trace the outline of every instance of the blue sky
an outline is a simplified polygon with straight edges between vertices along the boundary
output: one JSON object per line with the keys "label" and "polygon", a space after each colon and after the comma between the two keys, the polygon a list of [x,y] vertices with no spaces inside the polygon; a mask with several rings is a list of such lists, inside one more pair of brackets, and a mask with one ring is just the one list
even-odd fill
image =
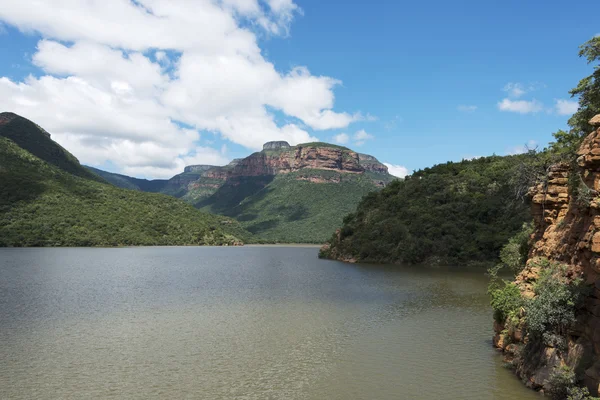
{"label": "blue sky", "polygon": [[[555,130],[564,128],[574,104],[556,102],[571,100],[568,91],[593,69],[577,56],[578,46],[600,31],[592,16],[600,10],[597,1],[409,1],[229,0],[193,9],[197,14],[219,12],[224,24],[207,27],[196,36],[202,38],[179,46],[180,38],[146,40],[142,29],[153,29],[153,20],[140,20],[139,34],[134,26],[116,39],[101,28],[126,23],[109,13],[104,16],[68,0],[61,0],[52,5],[64,15],[90,15],[88,25],[70,30],[41,10],[39,16],[25,15],[26,1],[14,1],[0,11],[2,24],[0,74],[6,87],[0,86],[1,108],[19,112],[43,125],[64,145],[84,162],[138,176],[167,176],[188,162],[222,162],[252,153],[262,140],[271,139],[341,141],[353,149],[374,155],[384,162],[414,170],[450,160],[516,152],[527,143],[546,146]],[[222,61],[228,54],[216,54],[212,41],[229,47],[231,20],[236,20],[236,30],[254,35],[233,49],[251,61],[251,68],[233,67],[223,77],[213,71],[208,80],[204,78],[209,56]],[[119,53],[129,63],[107,62],[104,72],[96,61],[92,66],[82,62],[96,54],[112,57],[110,51]],[[156,0],[141,1],[149,13],[171,15],[175,24],[182,25],[177,14]],[[128,0],[107,0],[106,4],[124,8],[123,15],[136,10]],[[136,125],[135,116],[145,120],[148,115],[159,115],[161,120]],[[119,118],[105,124],[115,103]],[[249,82],[274,88],[261,94]],[[177,126],[162,126],[163,118],[171,118]],[[102,101],[102,113],[96,114],[96,101]],[[75,118],[80,103],[87,110]],[[146,97],[157,100],[144,109]],[[162,70],[157,76],[152,67],[161,64]],[[166,81],[169,74],[181,82]],[[122,116],[132,103],[136,106]],[[353,139],[361,131],[362,139]]]}

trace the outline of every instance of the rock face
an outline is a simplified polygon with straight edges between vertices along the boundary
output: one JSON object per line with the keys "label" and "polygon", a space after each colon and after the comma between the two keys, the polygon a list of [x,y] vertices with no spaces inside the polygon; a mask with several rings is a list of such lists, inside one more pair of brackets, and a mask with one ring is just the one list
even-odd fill
{"label": "rock face", "polygon": [[[600,127],[590,134],[583,142],[578,152],[579,178],[588,188],[590,194],[590,200],[588,204],[577,201],[575,195],[569,188],[569,166],[565,164],[554,165],[549,171],[547,185],[540,185],[532,190],[532,209],[535,226],[532,248],[526,268],[517,277],[515,282],[519,287],[524,297],[529,298],[534,296],[533,288],[540,272],[535,261],[541,258],[558,261],[568,265],[568,275],[573,276],[581,276],[592,289],[587,296],[583,307],[577,311],[577,322],[567,334],[567,349],[558,349],[547,346],[542,352],[542,363],[535,367],[522,362],[516,366],[516,372],[530,386],[537,389],[544,389],[548,378],[555,367],[569,366],[575,371],[593,395],[597,395],[600,388],[600,200],[597,195],[600,190]],[[508,361],[512,360],[517,348],[528,340],[519,328],[507,333],[502,325],[495,324],[494,328],[496,333],[494,344],[503,350]],[[600,125],[600,115],[589,123]]]}
{"label": "rock face", "polygon": [[263,151],[268,150],[273,150],[286,149],[291,147],[288,142],[284,141],[271,141],[273,142],[268,142],[263,145]]}
{"label": "rock face", "polygon": [[191,165],[193,166],[189,166],[185,167],[184,172],[187,173],[199,173],[207,171],[214,167],[215,166],[207,165]]}

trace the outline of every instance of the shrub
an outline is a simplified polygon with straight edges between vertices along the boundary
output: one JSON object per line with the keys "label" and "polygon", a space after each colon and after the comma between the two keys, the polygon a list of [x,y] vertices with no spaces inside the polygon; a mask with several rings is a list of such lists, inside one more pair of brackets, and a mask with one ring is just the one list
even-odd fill
{"label": "shrub", "polygon": [[499,323],[503,323],[508,319],[517,319],[519,311],[523,304],[523,299],[521,295],[520,290],[517,285],[506,281],[503,282],[503,287],[491,287],[489,291],[491,298],[491,305],[494,311],[494,319]]}
{"label": "shrub", "polygon": [[532,339],[543,340],[545,335],[548,340],[549,334],[565,335],[569,326],[576,320],[575,311],[582,298],[582,279],[570,279],[566,277],[566,266],[555,263],[543,261],[541,265],[543,269],[534,288],[535,296],[526,303],[526,322],[527,332],[531,335]]}
{"label": "shrub", "polygon": [[569,390],[575,386],[576,381],[576,377],[574,372],[571,368],[567,367],[560,367],[553,372],[547,382],[549,388],[547,392],[553,400],[564,400],[567,396],[569,394]]}
{"label": "shrub", "polygon": [[510,238],[507,244],[502,249],[500,253],[501,268],[506,268],[515,274],[519,273],[525,267],[530,248],[530,237],[533,232],[533,223],[530,222],[523,224],[522,228],[517,234]]}
{"label": "shrub", "polygon": [[574,386],[567,389],[567,400],[600,400],[600,398],[591,396],[588,389]]}

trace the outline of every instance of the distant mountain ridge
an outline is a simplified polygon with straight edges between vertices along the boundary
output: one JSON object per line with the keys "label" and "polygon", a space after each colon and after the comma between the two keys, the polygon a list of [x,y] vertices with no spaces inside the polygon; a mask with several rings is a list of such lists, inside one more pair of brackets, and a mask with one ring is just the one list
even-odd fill
{"label": "distant mountain ridge", "polygon": [[346,147],[320,142],[309,143],[292,146],[283,141],[264,143],[262,151],[254,153],[245,158],[234,160],[226,166],[197,165],[187,166],[183,172],[168,180],[142,180],[88,168],[116,186],[136,190],[161,192],[184,200],[205,211],[236,218],[260,240],[271,242],[309,242],[320,243],[329,237],[330,232],[341,225],[343,216],[353,210],[363,196],[374,190],[379,190],[395,179],[388,171],[387,167],[372,156],[355,152]]}

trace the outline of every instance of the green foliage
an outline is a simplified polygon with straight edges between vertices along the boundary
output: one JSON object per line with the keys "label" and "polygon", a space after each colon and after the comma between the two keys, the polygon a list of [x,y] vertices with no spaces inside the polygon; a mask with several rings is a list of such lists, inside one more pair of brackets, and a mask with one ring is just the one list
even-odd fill
{"label": "green foliage", "polygon": [[583,286],[581,278],[568,277],[566,267],[558,263],[542,260],[539,265],[541,269],[540,275],[534,286],[535,297],[529,300],[526,305],[526,328],[531,340],[536,341],[552,340],[552,335],[564,336],[576,317],[575,312],[583,296]]}
{"label": "green foliage", "polygon": [[[249,231],[254,235],[251,240],[261,243],[323,243],[336,228],[342,225],[343,216],[352,211],[364,196],[377,189],[369,175],[342,173],[338,171],[303,169],[296,172],[269,177],[243,177],[230,182],[218,190],[213,196],[198,203],[201,210],[221,214],[235,218]],[[315,184],[309,179],[321,181]]]}
{"label": "green foliage", "polygon": [[576,382],[576,376],[573,370],[568,367],[564,366],[556,369],[551,375],[547,383],[549,387],[547,394],[554,400],[564,400],[569,395],[569,390],[575,386]]}
{"label": "green foliage", "polygon": [[[567,132],[561,130],[554,134],[556,141],[551,144],[551,149],[557,152],[568,153],[574,158],[577,151],[584,137],[588,135],[594,128],[587,123],[591,118],[600,113],[600,66],[595,65],[593,73],[581,80],[577,86],[569,92],[574,97],[578,97],[579,101],[579,108],[575,114],[570,118],[568,122],[571,129]],[[589,64],[600,61],[600,37],[595,37],[580,46],[579,56],[585,58]]]}
{"label": "green foliage", "polygon": [[529,222],[524,224],[521,230],[517,234],[510,238],[507,244],[501,249],[500,254],[501,268],[506,268],[514,274],[517,274],[525,267],[530,248],[530,238],[534,230],[533,223]]}
{"label": "green foliage", "polygon": [[26,119],[11,113],[2,113],[0,116],[4,116],[12,119],[6,124],[0,125],[0,136],[9,139],[35,156],[65,171],[77,176],[102,182],[106,182],[103,179],[92,173],[82,166],[74,156],[51,139],[50,134],[34,123]]}
{"label": "green foliage", "polygon": [[518,318],[519,312],[524,303],[524,301],[517,285],[503,280],[503,283],[494,287],[490,287],[489,292],[491,299],[491,305],[494,312],[494,318],[497,322],[502,324],[509,320],[513,320]]}
{"label": "green foliage", "polygon": [[333,251],[367,262],[396,262],[409,264],[432,263],[451,265],[473,262],[478,263],[490,263],[497,259],[503,245],[522,228],[524,222],[530,219],[528,205],[516,196],[512,178],[522,163],[537,155],[527,155],[501,157],[495,156],[442,164],[417,172],[403,180],[397,180],[381,191],[368,194],[360,203],[354,213],[345,218],[339,241],[335,234],[330,241]]}
{"label": "green foliage", "polygon": [[73,175],[37,157],[6,138],[0,138],[0,240],[0,246],[115,246],[138,245],[217,245],[238,243],[248,235],[236,222],[226,218],[202,213],[185,203],[169,196],[122,189],[103,183]]}
{"label": "green foliage", "polygon": [[572,386],[574,387],[569,387],[567,390],[567,400],[600,400],[600,398],[591,396],[589,391],[586,387],[582,387]]}

